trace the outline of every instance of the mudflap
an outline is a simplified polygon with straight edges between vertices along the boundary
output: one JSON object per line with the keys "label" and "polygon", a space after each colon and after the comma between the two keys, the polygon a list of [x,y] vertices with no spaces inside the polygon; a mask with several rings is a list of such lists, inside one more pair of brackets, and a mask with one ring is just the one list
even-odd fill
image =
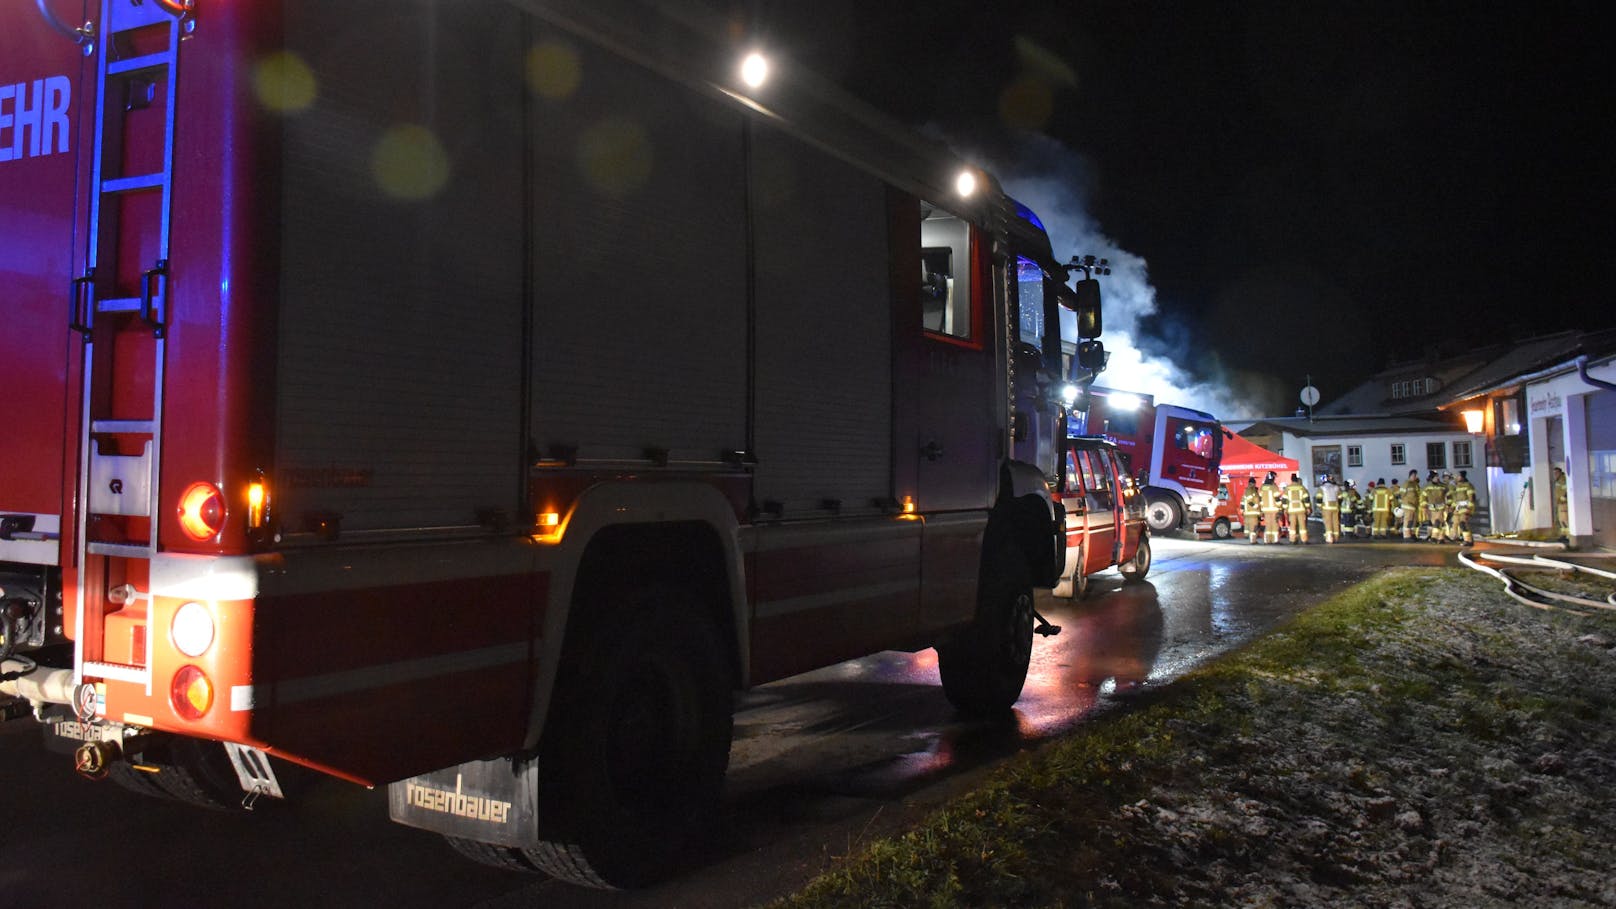
{"label": "mudflap", "polygon": [[458,838],[517,847],[530,846],[537,840],[537,762],[507,758],[470,762],[389,784],[389,816],[394,822]]}

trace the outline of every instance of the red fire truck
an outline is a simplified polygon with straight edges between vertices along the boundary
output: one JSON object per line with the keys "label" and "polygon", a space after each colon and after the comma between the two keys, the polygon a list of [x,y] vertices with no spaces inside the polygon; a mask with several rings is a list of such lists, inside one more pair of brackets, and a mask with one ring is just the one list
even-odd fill
{"label": "red fire truck", "polygon": [[1216,507],[1223,432],[1217,419],[1211,414],[1173,405],[1156,405],[1153,396],[1093,386],[1086,395],[1087,404],[1070,418],[1070,435],[1100,435],[1116,443],[1129,471],[1145,494],[1147,519],[1152,531],[1159,533],[1179,528],[1187,518],[1193,522],[1212,514]]}
{"label": "red fire truck", "polygon": [[716,807],[731,740],[731,691],[882,649],[937,647],[944,693],[965,711],[1002,712],[1019,696],[1034,635],[1033,588],[1053,586],[1064,562],[1063,514],[1048,487],[1062,453],[1060,305],[1098,334],[1098,285],[1068,280],[1037,220],[981,172],[798,72],[762,83],[722,18],[602,0],[281,0],[45,0],[7,5],[0,38],[0,251],[8,281],[0,351],[8,381],[0,432],[0,713],[78,740],[77,769],[163,795],[225,804],[280,791],[284,761],[389,791],[394,819],[444,834],[473,858],[599,886],[632,885],[668,872]]}

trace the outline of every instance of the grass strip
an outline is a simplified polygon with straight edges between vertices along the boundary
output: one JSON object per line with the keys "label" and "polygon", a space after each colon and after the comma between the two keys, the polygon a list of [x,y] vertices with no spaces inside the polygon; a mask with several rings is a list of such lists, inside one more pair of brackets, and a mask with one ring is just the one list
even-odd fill
{"label": "grass strip", "polygon": [[1616,618],[1526,610],[1505,596],[1496,581],[1463,568],[1389,571],[1306,612],[1280,630],[1160,689],[1135,696],[1134,709],[1112,713],[1068,738],[1012,761],[983,787],[949,805],[906,834],[877,843],[776,906],[801,907],[1256,905],[1616,905],[1610,857],[1616,850]]}

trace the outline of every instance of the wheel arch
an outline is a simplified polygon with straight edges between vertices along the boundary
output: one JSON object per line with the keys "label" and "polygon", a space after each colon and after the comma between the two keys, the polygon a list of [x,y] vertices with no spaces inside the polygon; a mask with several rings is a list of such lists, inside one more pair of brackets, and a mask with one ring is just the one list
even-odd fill
{"label": "wheel arch", "polygon": [[543,617],[525,746],[535,748],[543,729],[569,626],[580,617],[598,618],[610,609],[610,590],[669,581],[681,583],[700,591],[726,644],[734,687],[741,688],[749,670],[748,627],[749,613],[738,520],[728,499],[714,486],[698,482],[636,483],[613,482],[591,487],[579,496],[566,519],[561,540],[549,555],[550,581]]}

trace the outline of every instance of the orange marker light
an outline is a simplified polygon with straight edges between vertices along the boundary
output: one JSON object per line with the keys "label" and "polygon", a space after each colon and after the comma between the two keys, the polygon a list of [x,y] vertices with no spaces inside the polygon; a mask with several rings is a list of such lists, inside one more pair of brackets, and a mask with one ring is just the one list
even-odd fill
{"label": "orange marker light", "polygon": [[902,502],[902,511],[906,514],[913,514],[916,510],[915,502],[912,496],[904,496]]}
{"label": "orange marker light", "polygon": [[248,488],[248,508],[247,521],[249,529],[260,529],[266,524],[268,498],[267,484],[260,480],[250,484]]}
{"label": "orange marker light", "polygon": [[175,675],[171,684],[171,701],[177,714],[186,720],[196,720],[202,718],[211,707],[213,699],[213,685],[201,668],[191,665],[185,665]]}
{"label": "orange marker light", "polygon": [[196,482],[187,487],[180,497],[178,516],[181,527],[187,536],[199,542],[211,540],[219,534],[224,525],[226,510],[224,499],[218,488],[207,482]]}

